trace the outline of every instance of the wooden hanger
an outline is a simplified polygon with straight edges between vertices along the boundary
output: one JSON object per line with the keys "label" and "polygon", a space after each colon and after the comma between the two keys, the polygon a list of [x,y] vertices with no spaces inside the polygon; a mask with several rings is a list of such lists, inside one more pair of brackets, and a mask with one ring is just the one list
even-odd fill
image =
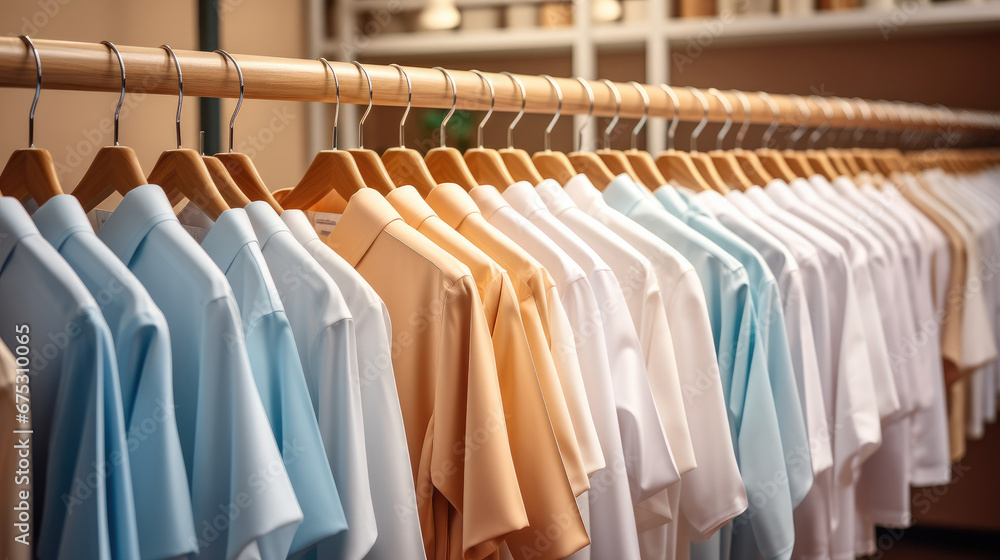
{"label": "wooden hanger", "polygon": [[[597,156],[601,159],[613,176],[622,174],[626,174],[636,183],[647,188],[655,188],[660,185],[646,185],[640,178],[623,151],[610,149],[610,136],[619,119],[621,104],[621,98],[620,93],[614,83],[606,79],[602,79],[605,84],[611,90],[616,102],[616,109],[615,114],[604,132],[604,148],[596,150]],[[573,153],[569,157],[573,162]],[[582,81],[581,77],[577,79]]]}
{"label": "wooden hanger", "polygon": [[63,194],[51,155],[47,150],[35,148],[33,142],[34,114],[40,94],[42,75],[40,56],[29,36],[20,36],[35,59],[37,72],[36,89],[29,115],[29,148],[14,150],[0,174],[0,191],[24,201],[30,197],[40,206],[52,197]]}
{"label": "wooden hanger", "polygon": [[806,158],[813,169],[831,181],[842,174],[835,166],[826,150],[816,149],[815,147],[831,127],[830,123],[834,115],[833,109],[827,100],[820,96],[814,95],[810,97],[820,108],[824,114],[824,121],[809,135],[805,153]]}
{"label": "wooden hanger", "polygon": [[[577,150],[569,154],[568,159],[575,171],[586,175],[595,187],[602,190],[613,180],[614,176],[602,160],[595,153],[580,150],[579,145]],[[585,123],[589,121],[593,112],[594,102],[593,91],[585,80],[577,78],[587,93],[590,101],[590,106]],[[581,129],[579,141],[582,145],[582,131],[586,124]]]}
{"label": "wooden hanger", "polygon": [[212,220],[217,220],[221,213],[230,208],[216,186],[200,154],[195,150],[181,148],[181,119],[183,99],[183,80],[179,62],[169,45],[160,45],[166,50],[173,61],[178,75],[178,105],[175,122],[177,141],[177,149],[163,151],[147,178],[148,183],[159,185],[174,206],[185,197],[199,208]]}
{"label": "wooden hanger", "polygon": [[791,169],[782,154],[777,150],[770,147],[772,138],[780,123],[780,108],[770,95],[762,91],[757,94],[768,106],[771,112],[772,121],[762,136],[762,147],[755,150],[761,162],[768,173],[787,182],[794,180],[798,175]]}
{"label": "wooden hanger", "polygon": [[517,181],[526,181],[535,185],[541,182],[543,178],[525,150],[513,148],[513,129],[522,117],[525,111],[526,95],[524,86],[520,79],[509,72],[504,71],[500,73],[511,79],[519,89],[521,96],[521,107],[519,113],[508,126],[507,137],[507,147],[498,151],[512,177]]}
{"label": "wooden hanger", "polygon": [[[563,98],[561,90],[553,78],[548,75],[542,75],[549,82],[557,97],[557,109],[554,116],[545,129],[544,138],[544,151],[536,152],[532,156],[533,163],[542,177],[554,180],[564,186],[577,173],[569,159],[564,153],[550,150],[550,135],[556,123],[560,117]],[[594,184],[598,188],[603,190],[607,183],[602,185]]]}
{"label": "wooden hanger", "polygon": [[442,121],[440,127],[440,147],[430,149],[424,158],[431,175],[440,183],[449,182],[458,184],[468,191],[480,184],[473,175],[459,151],[446,145],[445,132],[447,123],[456,110],[457,100],[457,89],[453,78],[449,72],[441,67],[433,67],[444,74],[451,87],[453,95],[452,106]]}
{"label": "wooden hanger", "polygon": [[717,135],[717,145],[715,150],[711,150],[708,155],[718,174],[728,187],[744,191],[754,185],[744,172],[732,151],[723,149],[725,137],[731,128],[733,108],[729,100],[716,89],[711,87],[708,92],[717,97],[726,112],[726,122]]}
{"label": "wooden hanger", "polygon": [[207,170],[212,180],[219,192],[230,208],[245,208],[251,201],[242,191],[230,175],[222,161],[212,156],[206,156],[203,151],[201,156]]}
{"label": "wooden hanger", "polygon": [[485,184],[492,185],[502,192],[515,181],[509,172],[501,156],[496,150],[483,148],[483,130],[485,124],[492,114],[495,102],[495,92],[492,82],[481,72],[477,70],[470,71],[477,74],[488,87],[490,94],[490,108],[479,124],[477,133],[478,147],[469,149],[465,153],[464,157],[467,165],[479,184]]}
{"label": "wooden hanger", "polygon": [[743,120],[736,136],[736,144],[732,152],[737,162],[741,167],[746,175],[755,185],[762,186],[769,183],[774,178],[764,167],[756,153],[742,148],[743,141],[750,126],[751,104],[746,94],[738,90],[731,90],[740,102],[743,109]]}
{"label": "wooden hanger", "polygon": [[[708,191],[713,189],[699,171],[689,153],[674,149],[674,136],[679,120],[679,111],[680,105],[679,100],[671,87],[665,84],[659,86],[666,92],[672,103],[673,110],[670,124],[668,128],[667,149],[659,154],[656,159],[656,165],[667,180],[675,181],[680,185],[696,191]],[[704,128],[700,123],[699,127]]]}
{"label": "wooden hanger", "polygon": [[372,108],[373,102],[373,89],[370,77],[364,67],[358,61],[353,61],[368,83],[369,93],[369,103],[358,124],[359,148],[347,150],[354,158],[360,172],[365,181],[366,185],[376,190],[384,196],[394,189],[395,185],[378,154],[372,150],[363,148],[363,125]]}
{"label": "wooden hanger", "polygon": [[85,174],[72,193],[79,201],[86,213],[95,208],[116,190],[123,195],[136,187],[146,183],[145,175],[133,149],[119,144],[119,122],[120,112],[125,96],[127,83],[123,59],[114,44],[108,41],[101,41],[117,56],[122,78],[122,88],[118,104],[115,111],[113,133],[114,145],[101,147]]}
{"label": "wooden hanger", "polygon": [[[214,160],[221,162],[230,179],[247,200],[246,205],[251,201],[263,201],[268,203],[279,215],[283,210],[264,183],[250,158],[246,154],[234,152],[234,126],[244,98],[244,81],[242,71],[236,60],[225,50],[219,49],[215,51],[223,56],[235,66],[239,78],[240,88],[239,97],[229,125],[229,151],[217,153],[213,156]],[[233,197],[226,196],[226,185],[220,186],[220,190],[230,205],[245,206],[242,200],[229,200]],[[216,167],[206,159],[206,164],[215,179],[217,175],[221,175]],[[219,187],[219,180],[215,182]]]}
{"label": "wooden hanger", "polygon": [[367,186],[355,160],[349,152],[337,148],[338,138],[337,129],[339,117],[339,80],[335,71],[324,57],[319,60],[325,64],[334,77],[336,99],[333,129],[333,150],[323,150],[317,153],[302,179],[291,189],[280,196],[276,192],[275,197],[282,207],[289,209],[309,209],[322,200],[327,193],[334,189],[345,200],[349,200],[354,193]]}
{"label": "wooden hanger", "polygon": [[402,67],[397,64],[392,64],[403,76],[407,85],[408,95],[407,104],[399,125],[399,133],[400,143],[399,147],[389,148],[382,154],[382,161],[389,175],[397,187],[407,185],[413,185],[422,196],[427,196],[437,183],[431,175],[423,158],[416,150],[405,147],[404,125],[410,110],[412,98],[412,85],[408,75]]}
{"label": "wooden hanger", "polygon": [[647,121],[650,103],[650,99],[643,86],[634,81],[628,83],[636,88],[644,102],[644,110],[642,118],[632,130],[631,139],[631,147],[625,154],[636,173],[647,188],[654,189],[667,184],[667,181],[657,167],[651,155],[646,150],[637,150],[637,139],[639,132]]}

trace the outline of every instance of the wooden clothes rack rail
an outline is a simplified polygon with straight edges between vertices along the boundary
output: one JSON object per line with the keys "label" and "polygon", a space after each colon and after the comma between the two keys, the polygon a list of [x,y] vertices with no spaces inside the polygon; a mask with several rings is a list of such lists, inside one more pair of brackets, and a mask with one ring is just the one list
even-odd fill
{"label": "wooden clothes rack rail", "polygon": [[[898,130],[967,131],[994,134],[1000,131],[1000,113],[928,106],[895,102],[868,102],[873,111],[860,111],[856,103],[851,116],[839,102],[830,103],[825,111],[833,111],[829,119],[814,98],[802,96],[809,109],[807,119],[792,96],[772,94],[779,109],[778,124]],[[336,100],[334,78],[321,61],[235,54],[245,79],[245,98],[330,103]],[[103,44],[48,40],[34,40],[42,64],[42,88],[47,89],[120,92],[121,82],[118,60]],[[175,50],[183,75],[185,96],[237,98],[240,85],[235,67],[225,58],[215,53]],[[177,95],[176,68],[163,48],[118,45],[127,73],[127,92]],[[36,84],[36,62],[23,41],[16,37],[1,37],[0,42],[0,87],[34,88]],[[453,93],[444,75],[436,69],[404,67],[412,83],[412,107],[450,108]],[[406,106],[407,84],[395,67],[365,64],[373,86],[373,104],[384,106]],[[491,102],[489,90],[476,73],[451,69],[458,93],[457,109],[486,110]],[[557,95],[542,76],[518,75],[526,90],[525,112],[555,114],[559,105]],[[368,84],[356,66],[350,63],[330,62],[339,79],[340,103],[368,104]],[[579,81],[569,78],[554,78],[562,93],[561,114],[587,114],[590,101]],[[521,93],[508,77],[495,73],[485,73],[495,86],[495,110],[513,112],[521,110]],[[645,105],[639,92],[629,83],[616,83],[621,97],[619,117],[637,119],[643,115]],[[676,110],[682,121],[700,121],[705,114],[701,102],[685,87],[673,87],[679,103]],[[657,85],[643,85],[650,100],[649,117],[673,118],[675,109],[666,92]],[[594,116],[614,116],[617,104],[607,85],[593,80]],[[751,123],[772,124],[772,110],[760,94],[748,92]],[[708,122],[724,122],[728,115],[719,98],[706,94],[709,103]],[[724,91],[733,107],[731,117],[740,123],[745,112],[734,93]]]}

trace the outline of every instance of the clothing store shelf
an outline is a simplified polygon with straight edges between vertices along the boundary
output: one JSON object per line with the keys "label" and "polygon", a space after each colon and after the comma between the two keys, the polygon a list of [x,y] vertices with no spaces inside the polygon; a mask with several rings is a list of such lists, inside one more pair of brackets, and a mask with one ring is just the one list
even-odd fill
{"label": "clothing store shelf", "polygon": [[[785,43],[834,38],[866,39],[877,38],[891,39],[898,36],[994,29],[1000,28],[1000,0],[989,0],[984,2],[952,2],[940,4],[905,4],[891,10],[863,9],[839,12],[822,12],[800,16],[769,15],[666,20],[663,26],[618,23],[593,25],[588,41],[597,46],[643,46],[652,37],[664,37],[671,45],[680,46],[694,42],[702,47],[773,42]],[[538,27],[521,29],[464,30],[406,33],[386,33],[371,37],[357,36],[358,53],[368,57],[395,57],[468,54],[483,55],[525,52],[570,52],[577,38],[574,26],[556,29]],[[337,53],[335,41],[328,41],[326,52],[331,55]]]}

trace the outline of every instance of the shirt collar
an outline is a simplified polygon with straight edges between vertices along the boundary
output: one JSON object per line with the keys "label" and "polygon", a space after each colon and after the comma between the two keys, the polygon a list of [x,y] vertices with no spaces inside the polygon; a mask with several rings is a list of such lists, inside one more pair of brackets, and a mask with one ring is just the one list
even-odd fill
{"label": "shirt collar", "polygon": [[[504,200],[520,214],[525,217],[529,217],[539,212],[546,210],[545,204],[535,191],[531,184],[525,181],[520,181],[506,188],[502,194]],[[544,183],[551,180],[546,180],[541,183]]]}
{"label": "shirt collar", "polygon": [[32,218],[40,233],[58,250],[69,237],[78,232],[94,233],[87,217],[76,197],[68,194],[62,194],[48,200],[33,214]]}
{"label": "shirt collar", "polygon": [[319,240],[319,236],[314,229],[303,211],[296,209],[290,209],[283,212],[280,217],[294,237],[303,245],[315,240]]}
{"label": "shirt collar", "polygon": [[169,201],[161,188],[156,185],[142,185],[129,191],[98,233],[98,237],[128,266],[139,245],[154,226],[164,221],[177,220]]}
{"label": "shirt collar", "polygon": [[788,184],[789,188],[789,192],[794,194],[799,200],[815,204],[824,204],[826,201],[820,194],[814,184],[808,180],[800,178],[796,178]]}
{"label": "shirt collar", "polygon": [[717,215],[725,214],[733,208],[731,203],[722,195],[716,191],[712,190],[710,191],[703,191],[698,193],[689,200],[693,203],[697,203],[701,207]]}
{"label": "shirt collar", "polygon": [[40,234],[28,213],[17,199],[13,197],[5,196],[0,198],[0,271],[4,267],[9,256],[20,240],[25,237]]}
{"label": "shirt collar", "polygon": [[431,190],[424,201],[447,223],[456,230],[469,214],[480,212],[476,203],[463,188],[454,183],[442,183]]}
{"label": "shirt collar", "polygon": [[625,175],[619,175],[612,180],[605,188],[602,194],[603,198],[608,205],[624,214],[628,215],[644,198],[638,186]]}
{"label": "shirt collar", "polygon": [[674,187],[669,185],[664,185],[656,189],[654,194],[662,206],[675,215],[683,218],[689,210],[688,205],[678,193]]}
{"label": "shirt collar", "polygon": [[378,236],[391,222],[402,219],[393,207],[375,189],[363,188],[352,195],[339,222],[327,239],[328,245],[335,249],[352,267],[356,266]]}
{"label": "shirt collar", "polygon": [[567,182],[563,190],[571,200],[581,209],[589,214],[601,206],[606,206],[602,197],[601,192],[596,188],[585,174],[577,174]]}
{"label": "shirt collar", "polygon": [[240,251],[251,242],[257,243],[257,239],[246,211],[240,208],[236,208],[224,211],[215,223],[207,233],[201,245],[221,270],[226,273]]}
{"label": "shirt collar", "polygon": [[430,217],[435,216],[435,212],[424,200],[413,186],[407,185],[393,189],[384,197],[406,222],[409,225],[415,229],[419,229],[420,225]]}
{"label": "shirt collar", "polygon": [[250,221],[254,233],[262,250],[274,234],[281,232],[289,232],[288,228],[271,206],[266,201],[254,201],[247,205],[244,209]]}
{"label": "shirt collar", "polygon": [[475,202],[483,216],[488,220],[501,208],[510,207],[508,203],[495,187],[487,185],[481,185],[470,190],[468,194]]}
{"label": "shirt collar", "polygon": [[555,180],[547,179],[540,183],[536,188],[536,193],[553,215],[558,215],[572,208],[576,208],[576,204],[564,190]]}

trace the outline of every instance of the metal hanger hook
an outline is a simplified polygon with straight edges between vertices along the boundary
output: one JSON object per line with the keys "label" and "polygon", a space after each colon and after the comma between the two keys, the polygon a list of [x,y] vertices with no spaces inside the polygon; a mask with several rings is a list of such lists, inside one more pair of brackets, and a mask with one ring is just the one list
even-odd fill
{"label": "metal hanger hook", "polygon": [[852,137],[855,144],[860,144],[870,127],[866,125],[872,119],[872,113],[871,109],[866,100],[856,97],[849,101],[851,101],[855,103],[861,115],[863,125],[857,127]]}
{"label": "metal hanger hook", "polygon": [[508,126],[507,135],[507,145],[508,149],[513,149],[513,132],[514,128],[523,116],[525,112],[526,100],[526,91],[522,81],[510,72],[504,71],[499,73],[506,76],[518,87],[521,97],[521,106],[517,115]]}
{"label": "metal hanger hook", "polygon": [[666,84],[660,84],[660,88],[667,94],[672,104],[671,111],[672,109],[671,121],[668,127],[667,136],[667,150],[674,150],[674,141],[676,129],[679,123],[679,117],[680,105],[679,100],[672,87]]}
{"label": "metal hanger hook", "polygon": [[446,126],[452,116],[456,112],[457,98],[457,88],[454,80],[451,74],[444,68],[436,66],[437,67],[432,68],[443,73],[452,90],[452,104],[450,109],[443,119],[440,125],[440,147],[446,147],[446,143],[445,134]]}
{"label": "metal hanger hook", "polygon": [[101,44],[108,46],[110,50],[114,53],[118,61],[120,69],[122,84],[120,96],[115,112],[113,134],[114,146],[119,146],[119,121],[120,113],[126,93],[126,83],[125,66],[121,54],[113,43],[109,41],[101,41]]}
{"label": "metal hanger hook", "polygon": [[40,95],[42,76],[42,71],[39,53],[30,38],[26,35],[20,37],[27,47],[35,59],[37,75],[36,80],[36,85],[34,97],[29,114],[29,149],[34,147],[33,137],[34,129],[34,119],[35,111]]}
{"label": "metal hanger hook", "polygon": [[809,127],[808,122],[811,116],[811,111],[808,106],[800,96],[795,94],[790,94],[788,97],[794,102],[799,111],[802,116],[802,120],[798,127],[789,135],[789,145],[788,147],[793,149],[800,138],[805,135],[806,132]]}
{"label": "metal hanger hook", "polygon": [[393,62],[389,65],[396,68],[404,78],[407,85],[407,104],[399,124],[399,144],[400,148],[405,148],[404,137],[404,125],[411,107],[412,95],[412,84],[408,75],[403,68],[403,67]]}
{"label": "metal hanger hook", "polygon": [[814,148],[822,137],[831,127],[831,121],[834,115],[832,107],[827,100],[820,96],[816,95],[809,96],[820,108],[824,115],[824,120],[808,138],[806,149]]}
{"label": "metal hanger hook", "polygon": [[583,124],[577,132],[577,143],[576,148],[578,151],[582,149],[583,145],[583,133],[591,121],[595,104],[595,100],[593,91],[588,81],[580,77],[574,78],[579,82],[585,91],[588,97],[588,111]]}
{"label": "metal hanger hook", "polygon": [[631,141],[630,145],[632,150],[637,150],[637,138],[640,131],[647,121],[650,107],[650,99],[643,86],[635,81],[627,82],[634,87],[639,93],[643,101],[643,115],[633,129],[631,135]]}
{"label": "metal hanger hook", "polygon": [[335,110],[332,137],[332,150],[338,150],[338,128],[339,116],[340,96],[339,79],[334,69],[329,61],[325,58],[318,59],[326,66],[333,75],[335,84]]}
{"label": "metal hanger hook", "polygon": [[732,116],[733,112],[733,106],[725,96],[715,88],[709,88],[708,93],[718,98],[726,113],[726,119],[725,123],[717,135],[716,149],[721,150],[723,149],[724,140],[732,126],[733,122]]}
{"label": "metal hanger hook", "polygon": [[611,81],[607,79],[603,79],[602,81],[611,91],[616,103],[615,113],[611,121],[604,131],[603,138],[604,149],[610,149],[611,140],[610,137],[611,133],[618,122],[621,106],[621,98],[620,93],[616,85]]}
{"label": "metal hanger hook", "polygon": [[685,86],[702,105],[703,113],[702,119],[692,132],[690,143],[692,152],[697,152],[697,140],[700,134],[707,125],[708,121],[709,105],[708,100],[700,90],[691,86]]}
{"label": "metal hanger hook", "polygon": [[836,143],[841,146],[846,147],[852,135],[852,128],[850,124],[854,121],[856,114],[853,108],[847,99],[840,97],[836,97],[835,99],[845,116],[848,122],[837,135]]}
{"label": "metal hanger hook", "polygon": [[373,86],[369,75],[363,65],[357,61],[351,61],[356,66],[367,81],[369,92],[369,103],[358,124],[359,149],[363,149],[363,126],[365,121],[372,109],[373,103]]}
{"label": "metal hanger hook", "polygon": [[771,113],[771,123],[765,131],[761,140],[762,147],[766,148],[770,147],[771,141],[774,134],[780,124],[780,107],[768,93],[760,91],[757,94],[768,106]]}
{"label": "metal hanger hook", "polygon": [[176,130],[177,149],[182,148],[181,129],[181,121],[183,98],[183,80],[181,68],[178,59],[172,49],[169,45],[164,44],[159,46],[168,52],[168,56],[173,60],[176,69],[178,80],[178,102],[176,114],[176,120],[175,124]]}
{"label": "metal hanger hook", "polygon": [[544,134],[544,147],[545,151],[550,151],[550,135],[556,123],[559,119],[561,115],[561,110],[563,102],[563,96],[560,88],[553,78],[549,75],[542,75],[542,77],[547,80],[557,96],[557,108],[554,116],[546,127]]}
{"label": "metal hanger hook", "polygon": [[743,141],[751,123],[751,117],[752,107],[749,98],[743,91],[737,90],[730,90],[740,102],[743,110],[743,120],[737,132],[736,138],[735,149],[742,150]]}
{"label": "metal hanger hook", "polygon": [[235,108],[230,120],[229,129],[229,151],[231,154],[234,150],[234,127],[237,116],[241,108],[244,97],[244,79],[241,68],[237,62],[229,53],[222,49],[217,49],[214,52],[222,55],[234,64],[239,78],[239,97]]}
{"label": "metal hanger hook", "polygon": [[478,126],[478,131],[477,136],[478,146],[481,150],[484,144],[483,139],[484,131],[484,126],[491,116],[494,110],[495,102],[495,90],[491,81],[481,71],[474,69],[470,71],[476,74],[488,87],[490,94],[490,103],[489,110],[480,122]]}

